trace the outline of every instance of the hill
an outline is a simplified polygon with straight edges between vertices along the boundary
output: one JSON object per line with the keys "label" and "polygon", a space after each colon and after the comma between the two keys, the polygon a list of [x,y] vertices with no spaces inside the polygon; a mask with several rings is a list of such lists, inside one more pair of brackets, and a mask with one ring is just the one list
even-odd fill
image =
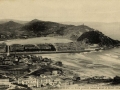
{"label": "hill", "polygon": [[106,35],[114,39],[120,40],[120,32],[119,34],[120,28],[120,22],[107,22],[109,23],[105,22],[60,22],[63,24],[69,24],[76,25],[80,25],[84,23],[86,25],[95,29],[95,30],[99,30],[100,31]]}
{"label": "hill", "polygon": [[79,36],[83,33],[88,31],[92,31],[95,30],[87,26],[83,25],[76,26],[72,25],[60,24],[60,23],[45,21],[41,21],[36,19],[34,20],[33,20],[26,24],[23,28],[23,29],[28,31],[31,32],[31,31],[36,34],[38,35],[36,36],[43,36],[41,35],[48,36],[61,36],[66,37],[72,39],[77,39],[78,37]]}
{"label": "hill", "polygon": [[[49,36],[53,37],[54,36],[60,36],[64,38],[72,39],[73,40],[77,40],[78,38],[78,41],[83,39],[83,38],[87,36],[87,38],[88,38],[93,41],[90,41],[90,43],[98,43],[102,45],[107,45],[107,43],[114,43],[112,44],[116,43],[116,41],[106,36],[100,32],[96,31],[94,31],[94,29],[89,27],[89,26],[84,25],[84,24],[76,26],[74,25],[61,24],[61,23],[47,21],[43,21],[35,19],[33,20],[28,22],[20,23],[23,21],[16,21],[18,20],[11,21],[7,21],[3,23],[0,23],[0,40],[6,39],[21,38],[23,36],[25,36],[29,38],[30,37],[40,37],[45,36],[45,37]],[[96,40],[92,40],[95,38],[96,38]],[[2,38],[1,35],[4,35]],[[101,38],[104,37],[104,39]]]}
{"label": "hill", "polygon": [[103,34],[102,32],[98,31],[88,31],[90,32],[86,32],[81,35],[77,40],[78,41],[84,41],[85,43],[92,44],[99,44],[101,46],[112,46],[110,45],[115,46],[120,43],[118,40],[111,39],[111,38]]}
{"label": "hill", "polygon": [[20,31],[22,26],[24,25],[17,23],[13,21],[10,21],[0,24],[0,35],[3,35],[1,36],[5,35],[6,36],[0,38],[7,38],[14,37],[16,35],[21,33],[21,31]]}
{"label": "hill", "polygon": [[74,25],[70,25],[62,24],[54,22],[47,21],[43,21],[35,19],[33,20],[28,22],[22,21],[24,22],[15,20],[14,21],[10,20],[11,21],[6,20],[2,20],[0,23],[0,40],[11,39],[16,38],[20,38],[24,36],[27,36],[28,38],[30,37],[34,37],[49,36],[63,36],[61,37],[70,39],[75,40],[83,33],[88,31],[92,31],[95,30],[87,26],[83,25],[76,26]]}

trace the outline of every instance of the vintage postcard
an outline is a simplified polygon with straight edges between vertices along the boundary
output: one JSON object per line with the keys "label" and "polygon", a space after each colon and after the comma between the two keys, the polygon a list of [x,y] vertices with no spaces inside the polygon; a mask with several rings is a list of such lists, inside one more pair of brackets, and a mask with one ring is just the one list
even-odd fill
{"label": "vintage postcard", "polygon": [[108,90],[120,90],[120,9],[120,0],[0,0],[0,90]]}

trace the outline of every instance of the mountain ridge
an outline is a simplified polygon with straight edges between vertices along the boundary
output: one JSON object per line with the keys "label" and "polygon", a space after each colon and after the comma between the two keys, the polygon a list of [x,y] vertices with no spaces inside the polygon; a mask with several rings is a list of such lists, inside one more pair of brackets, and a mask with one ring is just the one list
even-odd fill
{"label": "mountain ridge", "polygon": [[[9,35],[9,36],[11,35],[16,35],[18,36],[25,35],[33,37],[49,36],[61,36],[69,38],[75,40],[83,33],[85,32],[94,30],[94,29],[89,27],[85,25],[77,25],[79,26],[72,25],[68,25],[55,22],[48,21],[44,21],[36,19],[35,19],[33,20],[32,20],[26,23],[22,24],[19,23],[11,20],[7,22],[0,24],[0,30],[1,34],[6,35],[4,36]],[[13,36],[15,37],[17,36]]]}
{"label": "mountain ridge", "polygon": [[[74,41],[78,40],[77,41],[81,40],[80,37],[82,37],[88,33],[87,36],[87,38],[91,41],[93,40],[94,42],[94,38],[98,39],[95,41],[99,41],[103,39],[99,39],[102,37],[99,38],[99,36],[101,36],[105,38],[101,44],[102,45],[104,45],[104,43],[103,42],[104,42],[111,44],[114,43],[115,40],[114,40],[110,38],[109,38],[100,32],[100,31],[95,34],[91,33],[93,34],[91,36],[90,32],[96,32],[95,29],[92,28],[88,26],[83,24],[75,26],[76,25],[71,25],[63,24],[55,22],[48,21],[44,21],[36,19],[34,19],[30,21],[23,24],[21,24],[17,22],[11,20],[4,23],[0,24],[0,35],[3,35],[5,36],[3,37],[0,36],[0,40],[9,39],[13,39],[14,37],[14,39],[23,37],[27,38],[36,37],[41,37],[45,36],[43,37],[51,36],[49,37],[53,36],[51,37],[57,36],[61,36],[63,38],[67,38],[72,40]],[[108,41],[112,41],[112,43],[108,43],[110,42]],[[93,42],[89,42],[91,43]],[[100,41],[99,43],[100,45]]]}

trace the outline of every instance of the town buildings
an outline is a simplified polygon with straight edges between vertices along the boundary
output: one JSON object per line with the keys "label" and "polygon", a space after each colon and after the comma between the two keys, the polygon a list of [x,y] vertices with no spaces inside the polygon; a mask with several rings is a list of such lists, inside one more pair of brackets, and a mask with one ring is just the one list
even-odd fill
{"label": "town buildings", "polygon": [[10,87],[11,85],[10,81],[9,83],[9,78],[1,76],[0,77],[0,90],[2,89],[6,89]]}
{"label": "town buildings", "polygon": [[[51,86],[60,86],[61,82],[62,81],[58,78],[53,76],[48,75],[50,76],[47,76],[43,74],[39,75],[41,76],[35,76],[37,77],[33,76],[24,77],[22,78],[18,78],[18,84],[27,85],[29,87],[40,87]],[[60,85],[58,85],[58,84],[59,84]]]}

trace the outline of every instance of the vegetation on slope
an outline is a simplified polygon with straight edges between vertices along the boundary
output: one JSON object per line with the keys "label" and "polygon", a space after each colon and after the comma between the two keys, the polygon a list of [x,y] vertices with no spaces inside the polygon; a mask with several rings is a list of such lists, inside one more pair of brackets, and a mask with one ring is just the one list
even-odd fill
{"label": "vegetation on slope", "polygon": [[83,25],[76,26],[72,25],[67,25],[54,22],[47,21],[43,21],[35,19],[31,21],[26,23],[21,24],[17,22],[11,21],[3,23],[0,24],[0,33],[1,31],[0,35],[4,35],[6,37],[2,37],[0,36],[2,38],[6,38],[7,36],[7,39],[20,37],[25,35],[29,37],[34,37],[49,36],[60,36],[67,37],[67,38],[76,40],[82,33],[89,31],[91,31],[95,30],[87,26]]}
{"label": "vegetation on slope", "polygon": [[90,32],[86,32],[81,35],[77,40],[78,41],[85,41],[86,43],[93,44],[99,44],[101,46],[105,46],[103,45],[107,46],[111,46],[112,45],[113,46],[119,44],[119,41],[111,39],[111,38],[105,35],[101,32],[97,31],[88,31]]}

